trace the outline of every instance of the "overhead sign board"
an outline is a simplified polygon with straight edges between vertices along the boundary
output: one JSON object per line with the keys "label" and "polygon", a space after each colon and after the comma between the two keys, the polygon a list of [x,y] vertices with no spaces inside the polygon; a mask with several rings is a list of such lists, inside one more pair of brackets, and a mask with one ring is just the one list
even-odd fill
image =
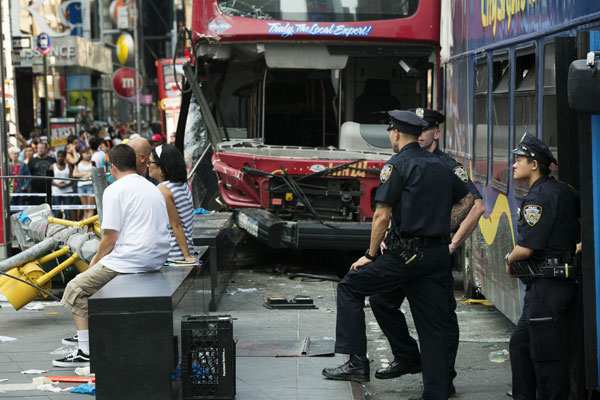
{"label": "overhead sign board", "polygon": [[[93,7],[96,7],[95,3],[90,0],[74,0],[52,1],[37,0],[33,1],[9,0],[10,4],[10,11],[11,19],[10,24],[13,38],[17,38],[25,35],[31,35],[35,32],[44,32],[49,36],[53,38],[64,37],[74,35],[80,35],[89,40],[91,39],[91,3],[94,3]],[[60,4],[57,10],[56,3]]]}
{"label": "overhead sign board", "polygon": [[69,136],[77,136],[77,131],[75,118],[50,118],[50,143],[52,147],[57,147],[66,145]]}
{"label": "overhead sign board", "polygon": [[[52,47],[48,54],[49,57],[55,56],[56,60],[55,67],[66,67],[75,66],[92,70],[98,71],[104,74],[109,74],[113,72],[113,67],[111,57],[111,50],[104,46],[89,41],[77,36],[70,36],[62,38],[52,38]],[[30,67],[37,63],[42,64],[42,56],[36,49],[24,49],[13,51],[13,65],[16,67]]]}
{"label": "overhead sign board", "polygon": [[119,37],[116,43],[116,54],[118,59],[121,64],[126,65],[130,64],[133,59],[134,55],[134,42],[132,36],[128,33],[122,33]]}
{"label": "overhead sign board", "polygon": [[109,9],[109,13],[113,20],[116,24],[118,29],[130,29],[133,27],[133,23],[132,4],[131,0],[114,0],[110,5]]}
{"label": "overhead sign board", "polygon": [[[128,67],[124,67],[119,69],[113,74],[112,81],[113,88],[116,94],[123,98],[128,99],[132,98],[136,95],[135,86],[135,81],[136,73],[135,69]],[[143,82],[141,74],[137,74],[138,84],[138,92],[140,92],[143,86]]]}

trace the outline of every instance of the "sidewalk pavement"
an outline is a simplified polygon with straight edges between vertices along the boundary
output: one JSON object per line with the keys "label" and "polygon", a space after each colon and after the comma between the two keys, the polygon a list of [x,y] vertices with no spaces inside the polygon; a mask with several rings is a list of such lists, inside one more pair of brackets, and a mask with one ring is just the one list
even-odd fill
{"label": "sidewalk pavement", "polygon": [[[335,332],[335,283],[326,281],[303,282],[291,280],[285,276],[258,270],[238,270],[234,274],[215,314],[231,314],[235,319],[233,324],[234,336],[237,340],[236,398],[241,400],[290,399],[322,400],[363,399],[363,390],[360,384],[323,379],[321,372],[324,367],[337,366],[343,362],[342,356],[309,357],[301,354],[307,337],[325,344],[332,343]],[[70,312],[56,302],[38,301],[30,303],[33,309],[14,310],[8,302],[2,301],[0,312],[0,336],[13,337],[16,341],[0,342],[0,379],[9,379],[0,383],[0,399],[90,399],[94,396],[64,392],[60,393],[43,392],[30,387],[26,390],[15,390],[17,384],[26,385],[31,384],[34,377],[50,375],[75,375],[73,369],[52,367],[51,360],[64,357],[72,348],[61,345],[61,340],[74,334],[74,326]],[[271,310],[262,306],[266,295],[280,295],[287,296],[304,295],[312,297],[317,308],[308,310]],[[174,320],[175,332],[179,332],[181,316],[195,310],[180,309],[175,312]],[[46,370],[43,374],[25,375],[20,372],[31,369]],[[64,388],[79,385],[62,383],[58,387]]]}

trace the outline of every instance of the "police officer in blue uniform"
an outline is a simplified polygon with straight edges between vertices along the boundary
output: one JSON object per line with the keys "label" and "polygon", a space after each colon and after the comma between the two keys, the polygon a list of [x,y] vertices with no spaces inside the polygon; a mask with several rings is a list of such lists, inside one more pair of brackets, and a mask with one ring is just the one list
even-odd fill
{"label": "police officer in blue uniform", "polygon": [[[451,266],[448,272],[447,294],[449,313],[448,331],[449,339],[448,359],[449,365],[449,375],[448,396],[457,393],[452,381],[456,376],[455,363],[459,340],[459,327],[455,310],[457,305],[453,288],[454,278],[451,271],[456,268],[456,254],[454,250],[461,245],[468,236],[472,233],[484,211],[481,195],[469,177],[464,167],[448,155],[439,149],[438,142],[440,136],[439,125],[445,121],[445,115],[435,110],[421,108],[412,110],[429,124],[417,139],[421,148],[433,153],[467,186],[474,202],[470,198],[466,197],[453,207],[452,213],[451,228],[455,232],[449,245],[451,256]],[[410,335],[405,317],[400,308],[405,297],[403,289],[400,287],[392,291],[370,296],[370,302],[371,308],[382,330],[388,339],[395,359],[386,367],[376,371],[375,377],[379,379],[386,379],[395,378],[408,373],[417,373],[421,371],[420,362],[420,355],[417,343]]]}
{"label": "police officer in blue uniform", "polygon": [[[578,193],[568,185],[549,176],[550,163],[558,163],[545,143],[527,132],[517,148],[511,152],[516,155],[516,161],[513,165],[513,178],[527,181],[529,190],[518,212],[518,238],[516,248],[505,257],[507,273],[512,276],[517,270],[516,266],[527,260],[550,271],[557,272],[572,265],[577,242],[580,210]],[[567,399],[569,395],[569,379],[565,315],[575,299],[576,281],[566,277],[529,276],[527,282],[522,315],[511,337],[509,349],[511,362],[513,397],[519,400],[552,399]]]}
{"label": "police officer in blue uniform", "polygon": [[[365,297],[402,287],[410,303],[421,345],[421,362],[424,386],[423,399],[446,399],[448,382],[447,354],[448,350],[447,324],[448,318],[448,306],[446,293],[447,277],[450,261],[447,238],[450,232],[450,213],[452,204],[469,194],[462,182],[434,155],[418,147],[417,138],[428,124],[413,112],[395,110],[389,112],[391,120],[390,139],[395,154],[382,168],[379,185],[375,198],[377,204],[373,219],[370,246],[363,257],[352,264],[351,269],[339,284],[337,301],[336,352],[350,355],[349,361],[339,367],[323,369],[323,375],[329,379],[363,381],[368,381],[370,376],[363,306]],[[392,227],[387,236],[387,249],[377,257],[379,247],[391,219]]]}

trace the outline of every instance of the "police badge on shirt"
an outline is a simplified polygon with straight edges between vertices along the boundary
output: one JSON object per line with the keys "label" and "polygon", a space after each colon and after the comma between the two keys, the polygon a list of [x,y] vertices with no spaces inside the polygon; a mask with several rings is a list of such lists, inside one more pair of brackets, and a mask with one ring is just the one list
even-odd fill
{"label": "police badge on shirt", "polygon": [[382,169],[380,173],[380,181],[381,183],[385,183],[389,178],[391,175],[392,174],[393,166],[392,164],[385,164]]}
{"label": "police badge on shirt", "polygon": [[468,175],[464,167],[460,164],[458,164],[453,170],[453,171],[458,178],[465,182],[465,183],[469,181]]}
{"label": "police badge on shirt", "polygon": [[523,217],[527,223],[528,225],[532,226],[532,227],[538,223],[541,218],[542,212],[542,207],[538,205],[526,205],[523,209]]}

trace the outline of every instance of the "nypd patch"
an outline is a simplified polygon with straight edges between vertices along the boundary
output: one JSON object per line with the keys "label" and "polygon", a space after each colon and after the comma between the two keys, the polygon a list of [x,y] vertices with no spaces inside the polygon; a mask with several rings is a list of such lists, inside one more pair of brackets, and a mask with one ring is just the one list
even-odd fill
{"label": "nypd patch", "polygon": [[422,108],[417,108],[415,112],[417,116],[419,116],[421,118],[425,117],[424,116],[424,109]]}
{"label": "nypd patch", "polygon": [[523,216],[528,224],[533,227],[541,218],[542,212],[542,207],[537,205],[526,205],[523,210]]}
{"label": "nypd patch", "polygon": [[469,180],[468,175],[465,169],[462,165],[459,164],[459,165],[455,167],[453,171],[454,171],[455,175],[464,182],[466,183]]}
{"label": "nypd patch", "polygon": [[385,164],[382,169],[380,173],[380,180],[383,184],[384,183],[388,180],[391,175],[393,169],[393,165],[389,164]]}

